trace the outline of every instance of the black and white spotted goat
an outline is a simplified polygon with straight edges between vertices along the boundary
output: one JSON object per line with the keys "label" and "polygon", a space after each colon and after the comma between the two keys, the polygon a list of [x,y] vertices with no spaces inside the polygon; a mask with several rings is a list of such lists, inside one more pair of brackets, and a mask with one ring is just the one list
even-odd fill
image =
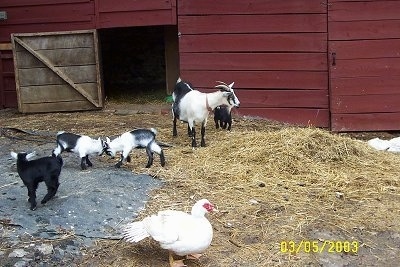
{"label": "black and white spotted goat", "polygon": [[42,198],[41,204],[44,204],[52,198],[54,197],[57,192],[59,185],[59,178],[61,171],[63,163],[61,156],[54,157],[54,156],[38,158],[39,159],[31,159],[35,156],[35,152],[29,153],[19,153],[11,152],[12,157],[17,160],[17,171],[21,179],[26,187],[27,187],[30,206],[30,210],[35,210],[37,206],[36,197],[36,191],[40,182],[44,182],[47,187],[47,193],[43,199]]}
{"label": "black and white spotted goat", "polygon": [[107,148],[107,143],[99,138],[95,139],[85,135],[79,135],[72,133],[64,132],[62,131],[57,133],[57,147],[53,151],[53,156],[57,156],[65,151],[74,153],[78,154],[81,159],[81,163],[80,165],[82,170],[86,170],[87,166],[92,167],[93,165],[89,159],[89,155],[102,155]]}
{"label": "black and white spotted goat", "polygon": [[165,167],[165,159],[163,151],[161,147],[157,143],[155,139],[157,132],[154,128],[149,129],[136,129],[132,131],[124,133],[111,141],[107,136],[106,141],[107,147],[106,154],[114,158],[117,152],[122,152],[120,161],[114,166],[118,168],[122,165],[124,160],[130,163],[131,159],[129,153],[135,148],[145,148],[148,156],[148,160],[146,168],[149,168],[153,163],[153,153],[160,155],[161,166]]}
{"label": "black and white spotted goat", "polygon": [[206,146],[204,137],[205,133],[205,128],[209,112],[213,110],[218,106],[239,106],[240,102],[238,100],[231,87],[225,83],[221,82],[215,87],[220,89],[218,91],[211,93],[203,93],[197,90],[194,90],[190,84],[184,81],[179,78],[176,85],[172,96],[174,101],[172,105],[173,121],[173,136],[177,136],[176,123],[178,119],[188,123],[188,133],[192,140],[192,146],[193,148],[197,146],[196,140],[195,123],[201,123],[201,145],[202,147]]}
{"label": "black and white spotted goat", "polygon": [[[233,107],[239,107],[240,103],[239,99],[238,99],[235,94],[235,103],[234,105],[224,106],[219,106],[215,108],[214,113],[214,119],[215,125],[217,129],[220,127],[223,129],[227,129],[229,131],[231,130],[232,120],[232,116],[231,112]],[[222,84],[230,88],[233,93],[233,88],[234,82],[232,82],[232,83],[228,85],[224,83]]]}

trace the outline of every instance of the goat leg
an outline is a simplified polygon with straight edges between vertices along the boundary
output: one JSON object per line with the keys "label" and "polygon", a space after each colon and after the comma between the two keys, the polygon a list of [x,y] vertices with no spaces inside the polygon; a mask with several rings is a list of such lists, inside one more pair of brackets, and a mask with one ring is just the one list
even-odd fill
{"label": "goat leg", "polygon": [[188,123],[187,129],[188,137],[192,137],[192,132],[189,126],[189,125]]}
{"label": "goat leg", "polygon": [[45,182],[47,187],[47,193],[41,202],[41,204],[43,204],[47,203],[50,199],[54,197],[57,192],[59,186],[58,177],[56,176],[52,176],[51,179],[53,179],[49,182]]}
{"label": "goat leg", "polygon": [[28,202],[31,204],[30,209],[31,211],[35,210],[37,206],[36,197],[36,190],[38,185],[32,184],[34,185],[28,186],[27,185],[28,191],[28,197],[29,195]]}
{"label": "goat leg", "polygon": [[219,129],[219,126],[218,119],[214,119],[216,129]]}
{"label": "goat leg", "polygon": [[196,132],[194,127],[192,127],[191,130],[192,134],[191,139],[192,137],[192,148],[197,147],[196,138]]}
{"label": "goat leg", "polygon": [[151,148],[151,143],[149,143],[146,147],[146,152],[148,156],[148,162],[146,166],[146,168],[149,168],[153,163],[153,151],[152,153],[150,146]]}
{"label": "goat leg", "polygon": [[174,113],[173,124],[173,137],[176,137],[177,135],[177,131],[176,127],[177,119],[176,115]]}
{"label": "goat leg", "polygon": [[121,153],[121,157],[120,161],[117,162],[115,166],[116,168],[120,168],[121,167],[123,162],[124,157]]}
{"label": "goat leg", "polygon": [[93,165],[89,159],[89,156],[88,158],[89,155],[86,155],[85,160],[86,160],[86,164],[90,167],[94,166]]}
{"label": "goat leg", "polygon": [[204,124],[202,124],[201,131],[201,147],[205,147],[206,146],[204,137],[205,135],[205,128]]}
{"label": "goat leg", "polygon": [[87,168],[85,162],[85,157],[81,157],[81,165],[80,163],[81,167],[81,170],[85,170]]}
{"label": "goat leg", "polygon": [[160,156],[161,166],[164,167],[165,165],[165,157],[163,151],[161,150]]}

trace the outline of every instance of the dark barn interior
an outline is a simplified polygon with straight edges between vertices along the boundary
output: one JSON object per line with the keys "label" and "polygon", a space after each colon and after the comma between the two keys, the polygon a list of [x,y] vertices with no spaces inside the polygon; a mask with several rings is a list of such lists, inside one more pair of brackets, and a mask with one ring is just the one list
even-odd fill
{"label": "dark barn interior", "polygon": [[167,94],[166,89],[166,76],[165,51],[164,30],[164,26],[136,27],[104,29],[99,30],[99,35],[100,49],[104,91],[106,99],[118,101],[153,101],[158,100],[163,101]]}

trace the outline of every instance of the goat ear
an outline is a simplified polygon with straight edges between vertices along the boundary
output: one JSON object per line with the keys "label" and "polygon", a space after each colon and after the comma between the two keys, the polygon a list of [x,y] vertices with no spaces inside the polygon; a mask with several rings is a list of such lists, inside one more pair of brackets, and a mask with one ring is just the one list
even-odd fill
{"label": "goat ear", "polygon": [[34,157],[36,156],[36,152],[34,151],[26,155],[26,159],[29,160]]}
{"label": "goat ear", "polygon": [[10,153],[12,157],[12,158],[17,159],[18,158],[18,154],[13,151],[10,152],[12,153]]}

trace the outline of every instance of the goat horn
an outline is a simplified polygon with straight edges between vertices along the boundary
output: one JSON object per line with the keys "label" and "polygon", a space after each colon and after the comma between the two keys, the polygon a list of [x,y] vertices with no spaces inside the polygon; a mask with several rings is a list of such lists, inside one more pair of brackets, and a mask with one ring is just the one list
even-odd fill
{"label": "goat horn", "polygon": [[229,86],[229,85],[222,81],[216,81],[216,82],[224,85]]}
{"label": "goat horn", "polygon": [[215,88],[219,88],[224,90],[227,91],[231,91],[231,88],[229,86],[225,85],[221,85],[223,84],[215,86]]}

